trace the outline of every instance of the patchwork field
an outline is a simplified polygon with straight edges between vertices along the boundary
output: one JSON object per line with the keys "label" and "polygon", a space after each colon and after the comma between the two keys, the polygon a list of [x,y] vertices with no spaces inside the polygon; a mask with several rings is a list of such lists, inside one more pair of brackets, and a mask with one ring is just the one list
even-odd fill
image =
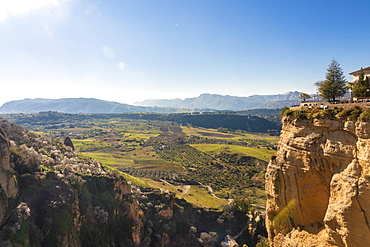
{"label": "patchwork field", "polygon": [[[120,118],[115,115],[104,114],[86,119],[80,120],[78,115],[73,115],[77,120],[72,120],[68,118],[62,120],[44,119],[40,122],[34,121],[27,121],[27,127],[32,130],[56,138],[64,138],[68,135],[72,140],[75,150],[81,154],[98,160],[103,164],[125,173],[128,180],[136,184],[155,187],[174,192],[178,196],[198,206],[219,210],[228,204],[228,200],[247,197],[252,204],[264,205],[264,177],[265,169],[270,157],[274,155],[278,138],[267,134],[251,133],[243,131],[231,131],[224,128],[212,129],[189,126],[182,126],[174,122],[155,120],[134,119]],[[57,115],[51,112],[51,116]]]}

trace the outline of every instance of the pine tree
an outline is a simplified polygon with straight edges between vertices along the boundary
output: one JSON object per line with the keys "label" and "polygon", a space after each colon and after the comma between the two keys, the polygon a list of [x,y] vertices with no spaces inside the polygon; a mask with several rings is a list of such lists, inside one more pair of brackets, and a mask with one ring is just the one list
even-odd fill
{"label": "pine tree", "polygon": [[337,97],[338,98],[344,96],[348,89],[346,84],[347,82],[343,73],[343,71],[338,62],[334,59],[333,59],[330,64],[327,70],[326,75],[326,79],[319,84],[318,92],[323,99],[327,99],[329,101],[335,101]]}

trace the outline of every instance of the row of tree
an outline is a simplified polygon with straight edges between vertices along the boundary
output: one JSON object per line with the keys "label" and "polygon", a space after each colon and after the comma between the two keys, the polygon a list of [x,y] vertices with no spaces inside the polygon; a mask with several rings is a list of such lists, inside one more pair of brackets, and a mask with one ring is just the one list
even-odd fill
{"label": "row of tree", "polygon": [[[334,101],[339,98],[344,96],[348,91],[351,91],[352,97],[359,98],[365,98],[370,97],[370,83],[368,78],[362,70],[360,74],[357,82],[348,82],[345,77],[342,69],[337,60],[333,59],[330,64],[327,70],[325,80],[314,83],[318,88],[318,93],[321,98],[329,101]],[[304,101],[312,96],[303,92],[299,97]]]}

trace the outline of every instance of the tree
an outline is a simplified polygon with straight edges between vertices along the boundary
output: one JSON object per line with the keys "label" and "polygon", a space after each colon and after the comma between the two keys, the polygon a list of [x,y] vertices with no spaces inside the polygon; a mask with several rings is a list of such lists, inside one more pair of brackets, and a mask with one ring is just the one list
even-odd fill
{"label": "tree", "polygon": [[352,96],[358,98],[365,98],[370,97],[370,86],[369,79],[361,69],[361,71],[358,81],[353,83],[352,86]]}
{"label": "tree", "polygon": [[71,141],[70,137],[67,136],[64,140],[64,145],[68,146],[72,148],[72,150],[75,150],[72,140]]}
{"label": "tree", "polygon": [[312,97],[311,96],[305,93],[301,93],[299,96],[299,98],[303,100],[303,102],[305,102],[307,98],[308,99]]}
{"label": "tree", "polygon": [[347,82],[343,73],[343,71],[338,62],[334,59],[333,59],[330,64],[327,70],[326,75],[326,79],[318,84],[318,90],[319,94],[323,99],[327,99],[329,101],[335,101],[337,97],[338,98],[344,96],[348,89],[347,85],[346,84]]}

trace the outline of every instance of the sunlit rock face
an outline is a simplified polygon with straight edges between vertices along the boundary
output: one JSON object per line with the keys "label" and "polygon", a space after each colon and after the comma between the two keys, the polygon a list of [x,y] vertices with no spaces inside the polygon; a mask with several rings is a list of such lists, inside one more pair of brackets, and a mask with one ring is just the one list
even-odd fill
{"label": "sunlit rock face", "polygon": [[10,200],[16,197],[18,192],[18,187],[16,181],[13,174],[13,170],[10,163],[10,144],[4,131],[0,128],[0,187],[1,198],[0,203],[0,221],[1,225],[4,222],[6,213],[9,207]]}
{"label": "sunlit rock face", "polygon": [[282,118],[283,124],[277,155],[268,165],[266,176],[267,210],[267,225],[271,246],[370,246],[370,123],[363,121],[354,122],[323,118],[307,120],[286,116]]}

